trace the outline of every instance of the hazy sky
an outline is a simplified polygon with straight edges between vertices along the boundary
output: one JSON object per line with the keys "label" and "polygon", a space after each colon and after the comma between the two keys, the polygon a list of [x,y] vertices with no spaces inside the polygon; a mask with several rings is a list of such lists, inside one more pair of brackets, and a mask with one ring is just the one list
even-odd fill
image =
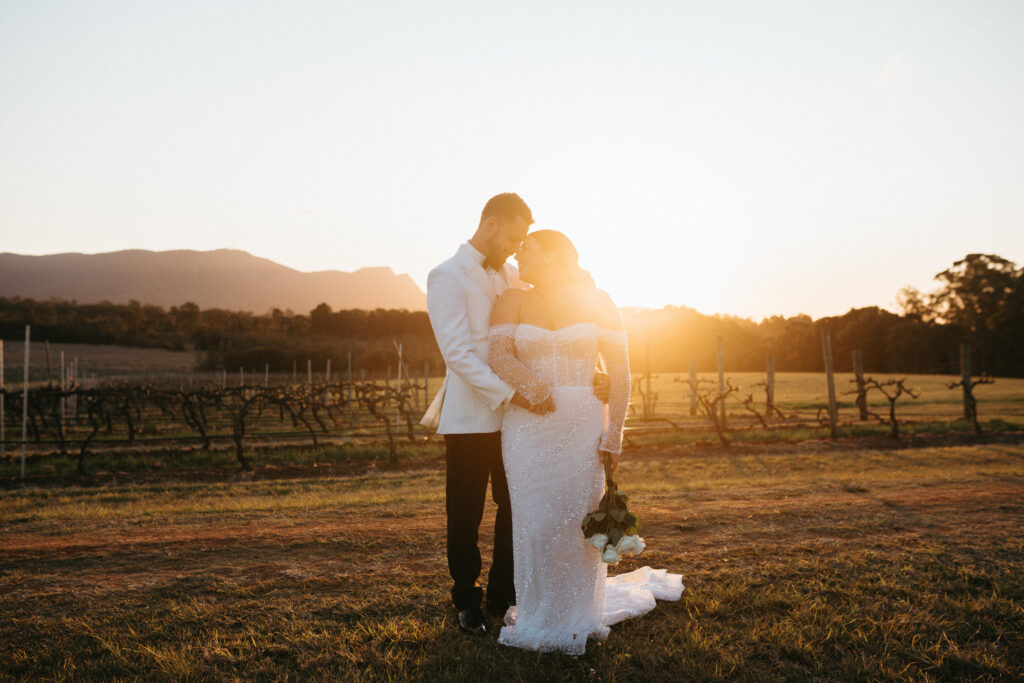
{"label": "hazy sky", "polygon": [[757,318],[774,314],[837,314],[859,305],[891,306],[905,284],[929,289],[932,276],[969,252],[990,252],[1024,264],[1024,1],[876,2],[502,2],[156,2],[61,2],[0,0],[0,250],[22,253],[233,247],[306,271],[387,265],[425,285],[426,273],[472,233],[485,200],[496,192],[517,191],[531,204],[539,227],[562,229],[578,244],[582,263],[621,305],[679,305]]}

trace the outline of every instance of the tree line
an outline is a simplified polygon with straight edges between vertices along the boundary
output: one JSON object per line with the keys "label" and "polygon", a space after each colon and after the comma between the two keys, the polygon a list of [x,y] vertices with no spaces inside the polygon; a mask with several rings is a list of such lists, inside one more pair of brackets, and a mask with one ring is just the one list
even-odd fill
{"label": "tree line", "polygon": [[[774,355],[776,371],[822,371],[821,328],[829,327],[836,371],[852,370],[852,351],[861,350],[865,371],[877,373],[957,373],[961,342],[973,346],[975,371],[1002,376],[1024,376],[1024,269],[994,254],[969,254],[935,277],[939,287],[928,293],[908,287],[899,293],[899,314],[873,306],[815,320],[806,315],[769,317],[759,322],[731,316],[709,316],[682,305],[656,309],[623,309],[634,371],[646,370],[649,351],[652,370],[659,372],[686,372],[692,358],[701,372],[716,368],[717,338],[722,337],[725,367],[731,371],[763,371],[768,354]],[[117,344],[204,352],[199,370],[249,368],[284,373],[309,359],[321,368],[329,357],[337,370],[343,369],[351,352],[354,366],[379,374],[397,364],[396,345],[402,343],[405,362],[418,372],[425,362],[438,370],[443,363],[426,312],[401,310],[334,310],[322,303],[306,315],[275,309],[265,314],[200,308],[192,302],[166,309],[133,301],[127,304],[50,301],[0,297],[0,335],[6,339],[20,339],[25,324],[32,324],[34,339],[60,343]]]}

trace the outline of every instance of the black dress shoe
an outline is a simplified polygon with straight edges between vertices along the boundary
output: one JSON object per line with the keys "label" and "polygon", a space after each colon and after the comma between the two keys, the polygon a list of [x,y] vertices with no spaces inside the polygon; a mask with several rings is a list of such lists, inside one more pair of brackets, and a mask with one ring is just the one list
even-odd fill
{"label": "black dress shoe", "polygon": [[483,613],[478,606],[460,611],[459,616],[459,625],[461,630],[468,633],[476,635],[486,635],[487,631]]}

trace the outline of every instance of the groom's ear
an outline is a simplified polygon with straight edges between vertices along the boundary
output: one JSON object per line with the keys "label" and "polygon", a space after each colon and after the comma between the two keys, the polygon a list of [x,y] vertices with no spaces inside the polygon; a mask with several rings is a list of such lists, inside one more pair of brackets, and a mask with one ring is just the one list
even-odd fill
{"label": "groom's ear", "polygon": [[500,220],[496,215],[491,215],[480,222],[478,226],[478,233],[485,237],[493,236],[500,227]]}

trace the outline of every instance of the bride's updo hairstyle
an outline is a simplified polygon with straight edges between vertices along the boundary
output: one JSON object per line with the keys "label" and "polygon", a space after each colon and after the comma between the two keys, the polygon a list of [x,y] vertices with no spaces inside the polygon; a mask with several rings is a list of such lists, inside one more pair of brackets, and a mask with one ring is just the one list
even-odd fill
{"label": "bride's updo hairstyle", "polygon": [[544,252],[555,257],[552,266],[566,275],[569,282],[588,287],[596,287],[595,283],[590,274],[579,266],[577,250],[569,238],[564,233],[554,230],[547,229],[530,232],[527,239],[534,239]]}

